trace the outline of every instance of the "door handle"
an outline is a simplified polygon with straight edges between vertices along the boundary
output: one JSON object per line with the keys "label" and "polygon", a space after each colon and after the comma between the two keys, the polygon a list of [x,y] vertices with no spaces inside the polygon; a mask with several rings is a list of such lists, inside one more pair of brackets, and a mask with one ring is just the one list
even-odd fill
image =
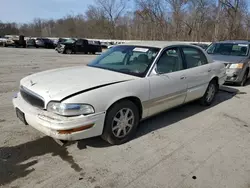
{"label": "door handle", "polygon": [[185,76],[181,76],[180,79],[182,79],[182,80],[187,78]]}
{"label": "door handle", "polygon": [[208,72],[211,72],[213,70],[209,69]]}

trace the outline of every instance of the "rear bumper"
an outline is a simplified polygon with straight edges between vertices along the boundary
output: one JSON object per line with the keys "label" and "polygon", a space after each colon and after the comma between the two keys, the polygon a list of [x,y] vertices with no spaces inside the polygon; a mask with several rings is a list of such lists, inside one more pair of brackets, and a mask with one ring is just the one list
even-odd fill
{"label": "rear bumper", "polygon": [[[32,106],[28,103],[18,94],[16,98],[13,99],[13,103],[14,107],[19,109],[25,114],[25,118],[28,124],[46,135],[52,137],[56,139],[65,140],[78,140],[102,135],[103,128],[104,126],[105,112],[103,112],[87,116],[67,117],[60,116],[40,109]],[[84,127],[90,127],[84,130],[77,131],[69,133],[70,132],[64,133],[67,131],[74,129],[79,129]]]}

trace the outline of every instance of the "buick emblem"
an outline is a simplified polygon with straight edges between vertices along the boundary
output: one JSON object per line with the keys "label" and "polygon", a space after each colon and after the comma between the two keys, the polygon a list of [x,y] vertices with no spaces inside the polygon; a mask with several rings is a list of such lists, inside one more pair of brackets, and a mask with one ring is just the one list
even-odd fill
{"label": "buick emblem", "polygon": [[35,85],[37,83],[34,83],[31,79],[30,82],[31,86]]}

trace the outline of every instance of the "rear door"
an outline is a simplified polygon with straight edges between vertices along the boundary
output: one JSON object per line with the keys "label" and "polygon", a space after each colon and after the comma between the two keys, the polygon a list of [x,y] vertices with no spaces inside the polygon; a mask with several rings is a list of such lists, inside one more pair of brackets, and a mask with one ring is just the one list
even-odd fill
{"label": "rear door", "polygon": [[211,78],[212,70],[211,64],[208,61],[206,57],[202,51],[198,48],[190,46],[184,46],[181,48],[186,68],[185,75],[186,75],[187,87],[187,95],[185,101],[186,102],[191,101],[198,98],[203,96],[206,90]]}

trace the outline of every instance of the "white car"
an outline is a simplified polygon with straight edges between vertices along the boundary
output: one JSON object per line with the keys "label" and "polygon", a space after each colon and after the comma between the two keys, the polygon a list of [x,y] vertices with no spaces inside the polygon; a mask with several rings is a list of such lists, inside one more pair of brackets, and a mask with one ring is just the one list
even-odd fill
{"label": "white car", "polygon": [[112,144],[121,144],[131,139],[134,135],[140,121],[144,119],[166,110],[194,100],[199,99],[203,105],[210,105],[213,101],[219,87],[225,82],[226,72],[224,64],[220,63],[214,63],[207,53],[200,47],[188,44],[159,42],[153,43],[129,43],[115,46],[96,58],[95,60],[86,66],[81,66],[56,69],[38,73],[23,78],[20,82],[20,92],[18,92],[13,101],[17,116],[26,124],[30,125],[45,134],[57,140],[78,140],[101,135],[103,139]]}

